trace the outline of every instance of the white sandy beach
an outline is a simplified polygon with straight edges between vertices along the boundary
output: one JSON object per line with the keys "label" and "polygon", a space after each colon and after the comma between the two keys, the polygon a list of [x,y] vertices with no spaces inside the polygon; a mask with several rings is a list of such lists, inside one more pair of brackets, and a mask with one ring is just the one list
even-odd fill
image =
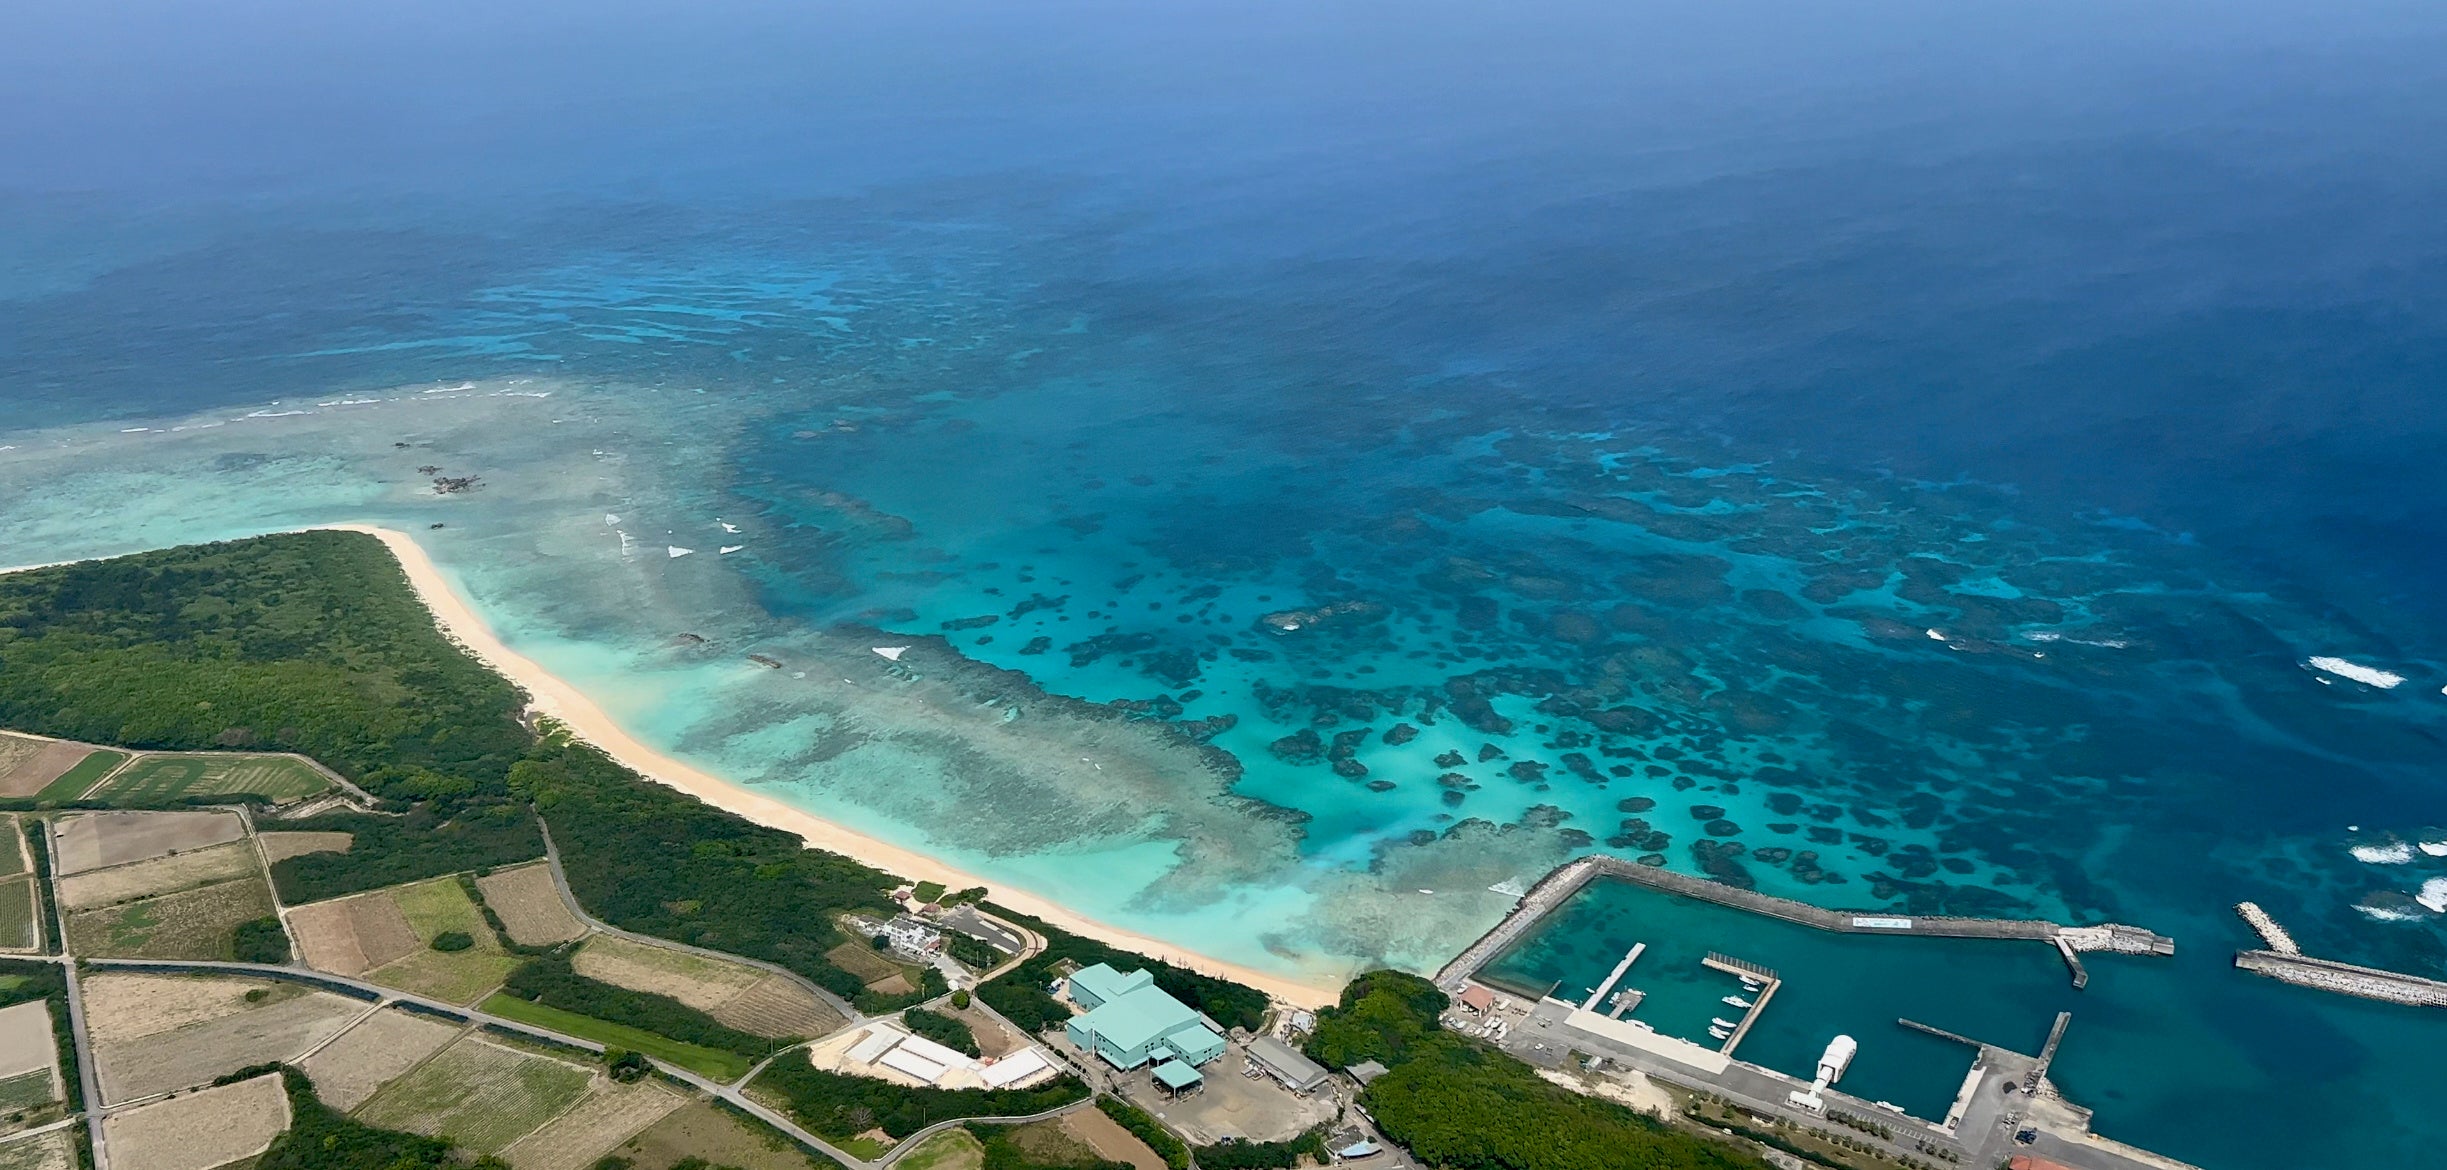
{"label": "white sandy beach", "polygon": [[798,834],[813,847],[838,853],[913,880],[934,880],[953,888],[988,885],[996,902],[1083,936],[1259,988],[1288,1003],[1311,1008],[1333,1002],[1340,988],[1309,984],[1233,964],[1088,919],[1051,900],[947,866],[939,860],[843,827],[781,802],[753,793],[653,749],[632,736],[584,693],[503,644],[410,535],[396,530],[361,524],[336,524],[317,527],[368,534],[382,540],[402,565],[411,584],[444,630],[464,647],[528,693],[533,707],[640,774],[755,822]]}

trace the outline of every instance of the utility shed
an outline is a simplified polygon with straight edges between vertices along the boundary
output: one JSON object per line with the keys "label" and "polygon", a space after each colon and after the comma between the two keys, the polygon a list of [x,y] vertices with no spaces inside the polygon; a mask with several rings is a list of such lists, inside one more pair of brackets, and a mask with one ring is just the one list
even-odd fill
{"label": "utility shed", "polygon": [[1069,997],[1082,1008],[1094,1009],[1135,991],[1153,986],[1152,975],[1142,969],[1125,974],[1103,962],[1074,972],[1069,979]]}
{"label": "utility shed", "polygon": [[1197,1087],[1203,1082],[1203,1076],[1198,1070],[1178,1059],[1164,1061],[1153,1069],[1153,1077],[1167,1093],[1177,1095]]}
{"label": "utility shed", "polygon": [[[1174,1058],[1195,1066],[1213,1059],[1225,1050],[1225,1039],[1202,1020],[1198,1013],[1148,982],[1104,1000],[1084,1014],[1071,1018],[1065,1030],[1072,1043],[1083,1051],[1093,1051],[1119,1069],[1134,1069],[1150,1062]],[[1082,990],[1074,975],[1074,992]],[[1118,985],[1107,979],[1106,986]]]}
{"label": "utility shed", "polygon": [[1250,1041],[1247,1048],[1249,1058],[1271,1077],[1296,1093],[1306,1093],[1325,1083],[1329,1078],[1328,1070],[1273,1037],[1265,1036]]}

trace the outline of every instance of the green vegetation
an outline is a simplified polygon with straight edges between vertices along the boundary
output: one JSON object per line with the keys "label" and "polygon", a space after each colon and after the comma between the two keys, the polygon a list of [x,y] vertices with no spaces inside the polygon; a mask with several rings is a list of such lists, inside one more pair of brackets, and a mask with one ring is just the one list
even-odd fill
{"label": "green vegetation", "polygon": [[[426,948],[379,968],[370,978],[382,984],[418,992],[453,1003],[468,1003],[501,984],[520,961],[507,954],[459,883],[450,877],[417,882],[391,890],[388,895]],[[435,946],[447,935],[465,936],[469,944],[463,947]]]}
{"label": "green vegetation", "polygon": [[[586,1092],[592,1072],[558,1058],[529,1054],[488,1040],[462,1039],[381,1088],[354,1113],[365,1122],[437,1133],[475,1152],[494,1153],[572,1107]],[[591,1062],[594,1053],[578,1053]]]}
{"label": "green vegetation", "polygon": [[324,774],[289,756],[211,753],[190,755],[148,755],[123,769],[83,799],[92,802],[153,807],[172,804],[210,802],[235,796],[256,795],[274,803],[284,803],[330,790],[332,786]]}
{"label": "green vegetation", "polygon": [[1394,971],[1382,970],[1364,973],[1345,986],[1337,1005],[1319,1011],[1316,1028],[1304,1046],[1307,1055],[1330,1069],[1340,1069],[1372,1059],[1392,1067],[1402,1061],[1412,1046],[1437,1028],[1437,1022],[1448,1005],[1447,996],[1428,981]]}
{"label": "green vegetation", "polygon": [[982,1170],[1130,1170],[1128,1163],[1103,1160],[1083,1143],[1061,1131],[1054,1122],[1017,1126],[969,1125],[964,1127],[983,1147]]}
{"label": "green vegetation", "polygon": [[955,1127],[941,1132],[927,1139],[895,1162],[896,1170],[981,1170],[984,1156],[983,1144],[964,1127]]}
{"label": "green vegetation", "polygon": [[0,1113],[22,1114],[53,1101],[50,1070],[46,1067],[0,1080]]}
{"label": "green vegetation", "polygon": [[290,941],[278,917],[266,916],[239,923],[233,935],[233,956],[235,961],[268,964],[285,964],[292,958]]}
{"label": "green vegetation", "polygon": [[628,930],[778,963],[876,1014],[942,994],[940,973],[925,971],[914,993],[892,997],[869,992],[863,979],[837,966],[825,953],[845,940],[832,919],[842,911],[892,912],[885,893],[896,884],[892,876],[837,855],[809,849],[794,834],[759,826],[660,785],[644,783],[591,747],[554,734],[513,770],[513,787],[533,799],[560,850],[567,879],[583,905],[604,921]]}
{"label": "green vegetation", "polygon": [[476,944],[473,936],[468,932],[453,930],[438,933],[428,945],[434,950],[446,953],[464,951],[472,948]]}
{"label": "green vegetation", "polygon": [[40,941],[37,919],[37,894],[33,877],[21,877],[0,882],[0,947],[24,950],[34,950]]}
{"label": "green vegetation", "polygon": [[23,837],[33,864],[34,890],[34,908],[39,930],[39,947],[46,953],[57,953],[60,943],[58,926],[51,897],[53,883],[47,832],[30,832]]}
{"label": "green vegetation", "polygon": [[[1380,970],[1347,985],[1338,1006],[1320,1013],[1319,1028],[1308,1048],[1320,1060],[1356,1055],[1385,1061],[1392,1069],[1363,1090],[1360,1100],[1387,1138],[1407,1148],[1424,1164],[1450,1170],[1759,1170],[1764,1164],[1744,1152],[1675,1130],[1619,1104],[1570,1092],[1543,1079],[1517,1058],[1440,1029],[1436,1021],[1445,999],[1426,979]],[[1212,1161],[1208,1148],[1197,1153],[1202,1170],[1234,1170]]]}
{"label": "green vegetation", "polygon": [[[456,1170],[468,1164],[455,1157],[451,1141],[380,1128],[354,1120],[322,1104],[305,1074],[287,1066],[277,1066],[293,1113],[291,1124],[255,1162],[255,1170]],[[506,1170],[507,1164],[491,1156],[475,1158],[470,1170]],[[245,1079],[269,1070],[258,1068],[232,1073],[232,1078]]]}
{"label": "green vegetation", "polygon": [[[34,804],[62,803],[76,800],[90,787],[129,758],[129,754],[105,749],[92,752],[39,791],[33,799]],[[5,627],[0,627],[0,639],[6,638]],[[0,641],[0,651],[5,651],[7,642]],[[0,663],[6,662],[5,656],[0,654]]]}
{"label": "green vegetation", "polygon": [[1289,1170],[1304,1156],[1323,1164],[1327,1159],[1323,1127],[1311,1129],[1292,1139],[1278,1142],[1258,1142],[1238,1141],[1198,1147],[1194,1155],[1201,1170]]}
{"label": "green vegetation", "polygon": [[518,705],[510,685],[440,636],[386,549],[369,536],[309,531],[25,571],[0,578],[0,724],[67,738],[161,749],[261,748],[309,755],[385,798],[408,800],[501,793],[509,768],[525,751],[528,739],[507,714]]}
{"label": "green vegetation", "polygon": [[775,1061],[754,1082],[755,1087],[773,1093],[786,1102],[787,1111],[799,1124],[820,1137],[843,1140],[878,1127],[896,1140],[941,1121],[975,1117],[1010,1117],[1037,1114],[1087,1097],[1087,1087],[1074,1076],[1066,1075],[1041,1087],[1024,1090],[949,1090],[898,1086],[880,1080],[825,1072],[802,1060]]}
{"label": "green vegetation", "polygon": [[913,888],[913,899],[920,904],[937,902],[946,892],[947,888],[943,883],[932,881],[919,881]]}
{"label": "green vegetation", "polygon": [[973,1057],[981,1056],[981,1051],[970,1028],[960,1020],[923,1008],[913,1007],[905,1011],[901,1018],[910,1031],[920,1036]]}
{"label": "green vegetation", "polygon": [[[755,1058],[798,1041],[794,1039],[767,1039],[724,1025],[707,1013],[667,996],[620,987],[580,975],[574,970],[570,950],[564,946],[532,959],[511,973],[504,987],[506,995],[662,1036],[681,1043]],[[748,1062],[742,1061],[739,1073],[744,1073]]]}
{"label": "green vegetation", "polygon": [[544,848],[532,814],[514,802],[471,805],[420,804],[403,817],[346,813],[279,822],[281,830],[347,832],[354,836],[347,852],[310,853],[276,862],[270,870],[280,897],[290,905],[302,904],[454,873],[519,863],[541,857]]}
{"label": "green vegetation", "polygon": [[614,1081],[620,1083],[633,1083],[643,1079],[654,1070],[644,1055],[633,1050],[607,1046],[602,1056],[607,1075]]}
{"label": "green vegetation", "polygon": [[947,952],[954,960],[975,971],[987,971],[1000,964],[1005,958],[1001,953],[982,941],[954,931],[948,931],[943,934]]}
{"label": "green vegetation", "polygon": [[1149,971],[1158,987],[1225,1026],[1263,1030],[1268,1003],[1264,993],[1246,986],[1210,976],[1064,932],[1030,916],[989,904],[992,914],[1032,930],[1046,939],[1048,949],[977,989],[977,996],[1026,1032],[1036,1033],[1069,1020],[1071,1013],[1045,990],[1057,977],[1053,969],[1066,960],[1082,967],[1104,961],[1123,971],[1142,968]]}
{"label": "green vegetation", "polygon": [[1143,1110],[1117,1097],[1107,1095],[1097,1097],[1096,1106],[1162,1158],[1169,1170],[1188,1170],[1191,1164],[1191,1152],[1186,1143]]}
{"label": "green vegetation", "polygon": [[523,999],[504,991],[486,998],[478,1007],[488,1014],[643,1054],[726,1083],[742,1076],[753,1066],[753,1060],[746,1056],[675,1040],[650,1031]]}

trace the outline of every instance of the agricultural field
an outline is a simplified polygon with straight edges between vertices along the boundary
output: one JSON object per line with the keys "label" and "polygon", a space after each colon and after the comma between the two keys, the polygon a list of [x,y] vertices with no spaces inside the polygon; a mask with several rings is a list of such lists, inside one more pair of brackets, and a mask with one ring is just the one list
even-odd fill
{"label": "agricultural field", "polygon": [[889,995],[905,994],[915,989],[914,969],[894,961],[876,950],[865,941],[853,941],[836,946],[826,953],[826,958],[835,965],[861,979],[870,990]]}
{"label": "agricultural field", "polygon": [[748,1056],[680,1041],[633,1026],[604,1020],[524,999],[503,991],[486,999],[479,1008],[486,1013],[613,1047],[628,1048],[717,1080],[732,1081],[744,1075],[753,1065]]}
{"label": "agricultural field", "polygon": [[61,876],[237,841],[244,836],[244,826],[234,813],[205,811],[176,811],[172,812],[108,812],[71,814],[60,818],[54,827],[57,844],[56,871]]}
{"label": "agricultural field", "polygon": [[234,957],[235,929],[242,923],[274,915],[274,904],[268,880],[259,875],[76,913],[68,917],[67,940],[71,952],[82,956],[170,959],[228,960]]}
{"label": "agricultural field", "polygon": [[[368,976],[372,981],[459,1004],[471,1003],[498,986],[521,961],[505,952],[482,914],[453,876],[393,887],[388,893],[422,945],[407,956],[377,969]],[[462,932],[474,941],[468,949],[452,952],[433,950],[430,943],[445,932]]]}
{"label": "agricultural field", "polygon": [[64,1102],[58,1070],[53,1020],[48,1000],[35,1000],[0,1009],[0,1132],[11,1132],[53,1121],[59,1112],[55,1105]]}
{"label": "agricultural field", "polygon": [[13,876],[30,872],[31,864],[22,833],[21,819],[12,815],[0,818],[5,824],[6,841],[0,841],[0,877]]}
{"label": "agricultural field", "polygon": [[487,905],[501,921],[512,942],[526,946],[548,946],[580,938],[587,930],[569,910],[552,878],[548,863],[539,862],[490,873],[476,880]]}
{"label": "agricultural field", "polygon": [[35,880],[31,875],[0,881],[0,951],[30,952],[39,949],[41,941],[38,920],[39,909]]}
{"label": "agricultural field", "polygon": [[318,970],[354,977],[409,956],[425,944],[387,891],[377,891],[291,908],[286,919],[304,962]]}
{"label": "agricultural field", "polygon": [[329,779],[309,764],[290,756],[229,753],[145,753],[84,796],[91,801],[151,805],[173,803],[190,798],[258,794],[278,805],[329,791],[333,786]]}
{"label": "agricultural field", "polygon": [[686,1100],[681,1094],[652,1079],[622,1085],[600,1077],[576,1106],[503,1150],[503,1156],[515,1170],[586,1170],[623,1142],[678,1109]]}
{"label": "agricultural field", "polygon": [[238,1069],[265,1062],[291,1060],[340,1031],[366,1011],[366,1003],[294,984],[263,980],[104,971],[84,979],[87,1016],[104,1103],[114,1103],[198,1085]]}
{"label": "agricultural field", "polygon": [[692,1157],[714,1165],[750,1170],[825,1170],[833,1165],[829,1160],[820,1161],[775,1130],[706,1101],[691,1101],[618,1147],[612,1153],[631,1162],[635,1170],[669,1170]]}
{"label": "agricultural field", "polygon": [[981,1170],[984,1158],[984,1147],[967,1129],[954,1127],[929,1138],[895,1163],[897,1170]]}
{"label": "agricultural field", "polygon": [[207,1170],[261,1154],[290,1123],[289,1105],[279,1074],[269,1074],[226,1085],[211,1087],[108,1116],[103,1122],[103,1140],[114,1160],[147,1170]]}
{"label": "agricultural field", "polygon": [[63,741],[28,741],[8,736],[10,744],[39,743],[39,749],[23,755],[0,776],[0,796],[58,801],[72,799],[127,759],[126,753]]}
{"label": "agricultural field", "polygon": [[75,1148],[68,1133],[64,1131],[52,1132],[23,1138],[0,1145],[0,1170],[74,1170],[78,1163]]}
{"label": "agricultural field", "polygon": [[[498,986],[519,961],[506,952],[456,877],[443,877],[293,908],[286,918],[305,962],[317,969],[359,978],[457,1004],[469,1004]],[[474,941],[468,949],[452,952],[432,950],[432,941],[445,932],[462,932]]]}
{"label": "agricultural field", "polygon": [[392,1008],[374,1013],[307,1058],[300,1066],[313,1083],[318,1097],[326,1104],[340,1111],[352,1110],[372,1096],[383,1084],[405,1073],[456,1039],[464,1029],[460,1025]]}
{"label": "agricultural field", "polygon": [[378,1091],[355,1114],[368,1124],[445,1137],[479,1154],[497,1153],[576,1105],[595,1079],[590,1071],[552,1058],[517,1051],[468,1035]]}
{"label": "agricultural field", "polygon": [[572,966],[583,976],[630,989],[667,996],[709,1014],[724,1025],[769,1038],[822,1036],[838,1029],[844,1021],[835,1011],[791,979],[753,967],[599,934],[588,940],[576,953]]}
{"label": "agricultural field", "polygon": [[1135,1170],[1166,1170],[1164,1159],[1145,1143],[1100,1109],[1089,1108],[1076,1110],[1061,1116],[1060,1123],[1067,1133],[1090,1147],[1098,1158],[1108,1161],[1129,1163]]}
{"label": "agricultural field", "polygon": [[244,840],[78,873],[60,879],[55,887],[62,906],[72,912],[262,874],[255,850]]}
{"label": "agricultural field", "polygon": [[346,853],[350,850],[355,836],[347,832],[317,831],[260,831],[255,835],[267,863],[272,864],[294,857],[326,852]]}

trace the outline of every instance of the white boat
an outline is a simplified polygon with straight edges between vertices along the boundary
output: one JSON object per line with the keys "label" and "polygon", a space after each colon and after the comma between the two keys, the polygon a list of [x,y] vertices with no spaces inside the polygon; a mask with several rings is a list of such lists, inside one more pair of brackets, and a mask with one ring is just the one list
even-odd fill
{"label": "white boat", "polygon": [[1729,1021],[1722,1018],[1712,1018],[1711,1024],[1718,1028],[1731,1029],[1737,1027],[1738,1023],[1734,1021]]}
{"label": "white boat", "polygon": [[1857,1042],[1849,1035],[1839,1035],[1830,1042],[1822,1056],[1817,1071],[1819,1087],[1832,1085],[1840,1080],[1857,1051]]}
{"label": "white boat", "polygon": [[1734,995],[1727,995],[1720,1000],[1728,1005],[1743,1009],[1750,1009],[1753,1005],[1753,1001]]}
{"label": "white boat", "polygon": [[1722,1028],[1712,1027],[1708,1030],[1711,1037],[1718,1040],[1724,1040],[1730,1038],[1730,1031]]}
{"label": "white boat", "polygon": [[1889,1101],[1880,1100],[1873,1103],[1876,1107],[1890,1111],[1902,1116],[1906,1112],[1902,1106]]}

